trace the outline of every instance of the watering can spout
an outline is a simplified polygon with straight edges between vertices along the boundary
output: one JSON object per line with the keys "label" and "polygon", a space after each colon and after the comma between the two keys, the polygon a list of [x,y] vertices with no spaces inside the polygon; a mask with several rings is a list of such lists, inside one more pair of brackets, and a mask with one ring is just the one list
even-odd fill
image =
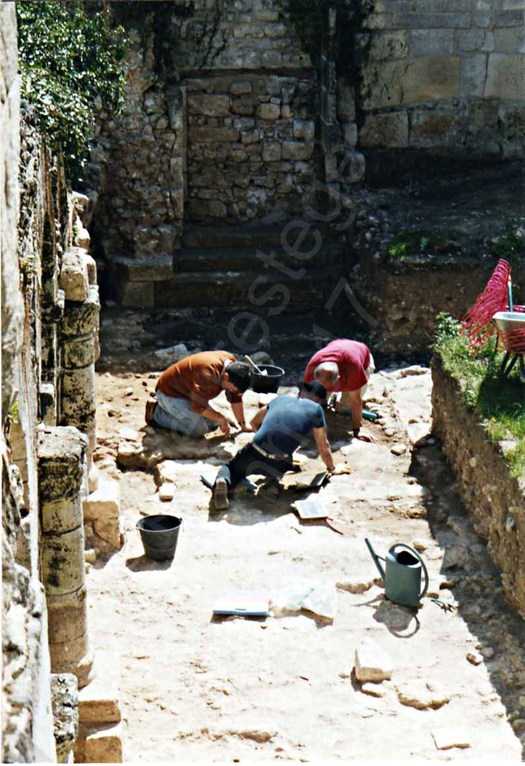
{"label": "watering can spout", "polygon": [[365,537],[365,542],[367,546],[379,572],[384,581],[385,579],[385,572],[380,562],[380,558],[375,552],[369,539]]}

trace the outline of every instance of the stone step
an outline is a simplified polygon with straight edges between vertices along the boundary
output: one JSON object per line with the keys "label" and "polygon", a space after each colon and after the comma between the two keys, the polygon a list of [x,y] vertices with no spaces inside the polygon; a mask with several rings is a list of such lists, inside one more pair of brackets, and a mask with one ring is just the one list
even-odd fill
{"label": "stone step", "polygon": [[185,224],[182,242],[184,249],[219,248],[257,248],[266,249],[277,246],[282,247],[282,236],[289,246],[293,247],[300,236],[305,238],[301,249],[307,249],[306,243],[314,242],[315,232],[320,230],[324,240],[333,239],[333,235],[312,222],[302,222],[298,220],[295,226],[295,221],[269,225],[257,224],[248,224],[237,226],[198,226]]}
{"label": "stone step", "polygon": [[[328,243],[322,244],[318,251],[311,245],[312,256],[308,257],[308,247],[304,244],[297,256],[290,252],[286,252],[282,247],[269,245],[258,247],[205,248],[183,249],[175,254],[173,264],[176,273],[204,271],[237,270],[260,270],[262,274],[274,271],[279,274],[291,270],[302,273],[313,268],[322,268],[328,265],[332,265],[341,259],[341,252],[340,247]],[[285,267],[284,271],[279,267]]]}
{"label": "stone step", "polygon": [[337,282],[338,276],[333,272],[326,269],[310,269],[304,276],[295,279],[274,270],[265,273],[245,271],[201,271],[179,274],[172,279],[155,284],[155,308],[223,307],[230,311],[239,310],[249,310],[251,306],[258,307],[280,307],[282,311],[296,311],[308,308],[319,308],[327,301]]}

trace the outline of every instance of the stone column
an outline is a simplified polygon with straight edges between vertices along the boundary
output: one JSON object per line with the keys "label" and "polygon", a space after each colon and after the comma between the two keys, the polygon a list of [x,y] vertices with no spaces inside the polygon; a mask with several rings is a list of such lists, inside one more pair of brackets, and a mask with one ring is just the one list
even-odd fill
{"label": "stone column", "polygon": [[88,474],[91,475],[93,454],[96,444],[95,418],[96,402],[94,367],[98,348],[98,332],[100,307],[98,287],[95,283],[88,286],[85,300],[66,299],[61,326],[62,365],[61,378],[61,392],[59,402],[59,421],[61,425],[75,426],[87,436],[88,442],[87,456]]}
{"label": "stone column", "polygon": [[92,659],[88,643],[84,553],[84,537],[81,493],[85,475],[86,437],[74,427],[47,427],[39,434],[39,490],[42,539],[41,568],[48,609],[48,627],[52,673],[73,673],[77,678],[80,689],[91,680]]}

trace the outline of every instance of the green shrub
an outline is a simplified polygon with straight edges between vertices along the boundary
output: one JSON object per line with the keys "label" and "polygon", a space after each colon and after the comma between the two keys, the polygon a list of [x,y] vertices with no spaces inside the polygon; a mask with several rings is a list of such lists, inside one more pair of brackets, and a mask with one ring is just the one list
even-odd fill
{"label": "green shrub", "polygon": [[433,232],[417,229],[410,229],[399,232],[391,239],[387,247],[387,254],[393,257],[400,258],[410,255],[449,253],[457,253],[461,252],[461,245],[455,232]]}
{"label": "green shrub", "polygon": [[443,312],[437,316],[435,339],[433,348],[441,357],[445,370],[459,382],[464,401],[470,407],[476,410],[491,439],[497,442],[506,440],[515,442],[514,447],[504,454],[512,475],[517,477],[525,474],[525,384],[520,382],[517,364],[508,378],[502,378],[499,372],[505,351],[495,347],[493,339],[473,354],[468,345],[468,338],[464,335],[459,334],[460,322]]}
{"label": "green shrub", "polygon": [[88,141],[92,138],[96,111],[102,108],[116,112],[122,107],[125,76],[123,65],[125,50],[123,29],[112,25],[110,12],[104,9],[103,3],[58,2],[19,0],[16,4],[18,23],[18,41],[23,97],[33,106],[38,126],[52,151],[63,153],[68,179],[71,184],[79,179],[87,151]]}

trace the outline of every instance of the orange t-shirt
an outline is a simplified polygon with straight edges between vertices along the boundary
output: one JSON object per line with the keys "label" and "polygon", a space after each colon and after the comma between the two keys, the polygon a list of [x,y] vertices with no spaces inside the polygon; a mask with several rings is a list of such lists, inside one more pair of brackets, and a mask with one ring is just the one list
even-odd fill
{"label": "orange t-shirt", "polygon": [[[220,383],[220,378],[227,360],[234,362],[237,358],[232,354],[221,350],[215,351],[200,352],[186,357],[166,369],[159,378],[156,388],[167,396],[184,398],[191,401],[192,409],[199,413],[207,408],[209,400],[213,399],[219,395],[223,389]],[[242,395],[226,392],[228,400],[233,403],[242,401]]]}

